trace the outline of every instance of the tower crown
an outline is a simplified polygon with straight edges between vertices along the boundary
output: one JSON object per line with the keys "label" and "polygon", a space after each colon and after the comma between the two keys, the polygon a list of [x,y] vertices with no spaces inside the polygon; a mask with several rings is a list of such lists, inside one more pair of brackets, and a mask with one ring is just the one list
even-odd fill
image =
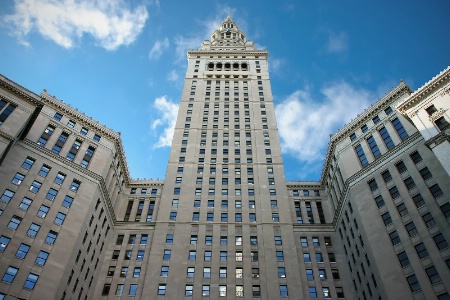
{"label": "tower crown", "polygon": [[244,32],[240,30],[238,26],[234,23],[232,19],[228,16],[225,21],[221,24],[217,30],[212,33],[211,38],[211,44],[214,46],[241,46],[245,44],[245,40],[246,36]]}

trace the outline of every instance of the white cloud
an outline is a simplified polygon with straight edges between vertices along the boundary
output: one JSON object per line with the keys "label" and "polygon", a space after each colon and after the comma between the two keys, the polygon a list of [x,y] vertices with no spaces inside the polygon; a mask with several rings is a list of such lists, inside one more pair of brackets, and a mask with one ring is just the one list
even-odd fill
{"label": "white cloud", "polygon": [[348,48],[348,37],[346,33],[344,32],[334,33],[336,32],[329,32],[328,39],[326,47],[327,52],[330,53],[340,53],[345,52]]}
{"label": "white cloud", "polygon": [[179,78],[179,76],[176,70],[171,70],[173,71],[170,71],[167,77],[168,80],[173,82],[177,82]]}
{"label": "white cloud", "polygon": [[33,29],[45,37],[66,48],[72,48],[76,40],[80,39],[85,34],[92,36],[100,46],[108,50],[114,50],[123,45],[128,45],[132,43],[142,30],[148,17],[148,12],[144,5],[139,5],[133,10],[128,8],[125,0],[16,0],[14,14],[5,16],[4,21],[11,26],[12,33],[17,36],[22,44],[28,46],[27,36]]}
{"label": "white cloud", "polygon": [[155,131],[159,126],[163,126],[164,128],[162,133],[159,137],[158,143],[153,144],[155,148],[167,147],[166,146],[170,147],[172,142],[178,111],[179,105],[170,101],[166,97],[168,96],[163,96],[155,99],[153,105],[156,110],[159,117],[153,121],[151,125],[151,129]]}
{"label": "white cloud", "polygon": [[205,39],[199,36],[193,37],[187,37],[179,35],[177,35],[174,39],[174,43],[176,46],[175,50],[176,56],[176,60],[177,62],[185,60],[187,60],[187,51],[193,49],[198,49],[201,45],[202,41]]}
{"label": "white cloud", "polygon": [[169,42],[168,38],[164,38],[164,39],[160,41],[156,41],[149,53],[149,58],[152,59],[158,59],[163,53],[163,51],[169,47]]}
{"label": "white cloud", "polygon": [[271,58],[269,61],[269,70],[276,73],[284,63],[284,61],[283,59]]}
{"label": "white cloud", "polygon": [[283,152],[294,155],[298,160],[309,163],[323,159],[329,139],[329,135],[333,133],[343,125],[349,121],[366,108],[370,106],[372,96],[369,91],[362,89],[357,89],[345,82],[341,82],[330,84],[321,89],[321,93],[323,97],[320,101],[314,100],[308,90],[298,90],[292,94],[276,106],[276,114],[278,122],[278,128],[281,140],[281,145]]}

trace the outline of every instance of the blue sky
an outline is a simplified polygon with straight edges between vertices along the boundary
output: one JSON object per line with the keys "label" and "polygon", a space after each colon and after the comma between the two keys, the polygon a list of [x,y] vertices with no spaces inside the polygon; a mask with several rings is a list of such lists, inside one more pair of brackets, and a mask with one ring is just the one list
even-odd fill
{"label": "blue sky", "polygon": [[45,90],[121,134],[132,178],[164,178],[173,123],[181,93],[185,73],[187,49],[196,49],[228,15],[246,32],[247,38],[254,41],[258,47],[269,50],[270,75],[282,146],[287,180],[319,180],[329,136],[403,79],[414,91],[450,64],[449,18],[450,2],[446,0],[411,1],[358,1],[354,0],[290,1],[245,1],[83,0],[5,0],[0,2],[0,73],[36,93]]}

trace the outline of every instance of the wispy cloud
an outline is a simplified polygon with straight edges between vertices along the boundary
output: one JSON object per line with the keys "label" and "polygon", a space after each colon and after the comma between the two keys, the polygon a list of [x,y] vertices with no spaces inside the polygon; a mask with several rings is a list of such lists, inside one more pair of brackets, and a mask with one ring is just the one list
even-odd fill
{"label": "wispy cloud", "polygon": [[326,85],[321,89],[322,99],[313,99],[309,90],[307,89],[296,91],[276,106],[276,113],[283,152],[291,154],[300,161],[309,163],[323,159],[329,139],[329,134],[333,133],[343,125],[348,122],[364,109],[369,106],[373,97],[369,91],[362,89],[358,89],[345,82],[339,82]]}
{"label": "wispy cloud", "polygon": [[23,45],[29,46],[27,39],[29,33],[35,30],[44,37],[53,41],[62,47],[69,48],[73,47],[76,40],[80,39],[84,34],[91,35],[100,46],[108,50],[114,50],[123,45],[129,45],[134,41],[142,30],[148,17],[148,13],[145,5],[139,5],[131,10],[125,0],[62,0],[58,1],[52,0],[16,0],[13,14],[4,17],[4,22],[10,25],[12,34],[16,36]]}
{"label": "wispy cloud", "polygon": [[169,44],[169,40],[167,37],[160,41],[161,40],[159,40],[155,42],[149,53],[149,58],[152,59],[157,59],[162,55],[164,50],[168,48],[170,43]]}
{"label": "wispy cloud", "polygon": [[341,32],[337,33],[330,31],[328,35],[328,39],[326,47],[327,52],[330,53],[341,53],[347,51],[348,47],[348,37],[346,33],[345,32]]}
{"label": "wispy cloud", "polygon": [[273,58],[269,59],[269,71],[274,72],[276,73],[284,63],[285,61],[282,59]]}
{"label": "wispy cloud", "polygon": [[175,70],[171,70],[168,75],[167,78],[168,80],[173,82],[177,82],[179,78],[178,72]]}
{"label": "wispy cloud", "polygon": [[153,103],[153,108],[155,108],[158,113],[159,118],[155,119],[151,124],[151,129],[154,131],[161,126],[164,128],[162,133],[159,137],[158,142],[154,144],[154,148],[170,147],[172,142],[178,111],[179,105],[167,99],[167,96],[163,96],[155,99]]}

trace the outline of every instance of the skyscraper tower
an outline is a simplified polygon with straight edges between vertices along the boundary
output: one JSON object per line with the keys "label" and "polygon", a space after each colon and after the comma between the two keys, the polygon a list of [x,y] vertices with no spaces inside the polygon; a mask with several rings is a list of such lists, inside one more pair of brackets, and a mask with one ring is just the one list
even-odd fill
{"label": "skyscraper tower", "polygon": [[[253,42],[247,40],[244,32],[228,17],[211,36],[211,41],[203,41],[200,50],[188,50],[188,64],[161,201],[156,222],[154,239],[148,268],[159,271],[164,265],[170,268],[166,283],[161,284],[159,272],[149,275],[145,285],[149,287],[149,297],[158,286],[166,289],[165,296],[174,299],[191,293],[195,296],[220,295],[262,295],[270,300],[280,296],[279,290],[295,294],[302,293],[297,283],[299,277],[299,266],[293,261],[286,265],[283,260],[297,255],[292,228],[292,224],[268,71],[268,51],[256,49]],[[285,272],[298,275],[287,277]],[[172,240],[167,244],[167,235]]]}

